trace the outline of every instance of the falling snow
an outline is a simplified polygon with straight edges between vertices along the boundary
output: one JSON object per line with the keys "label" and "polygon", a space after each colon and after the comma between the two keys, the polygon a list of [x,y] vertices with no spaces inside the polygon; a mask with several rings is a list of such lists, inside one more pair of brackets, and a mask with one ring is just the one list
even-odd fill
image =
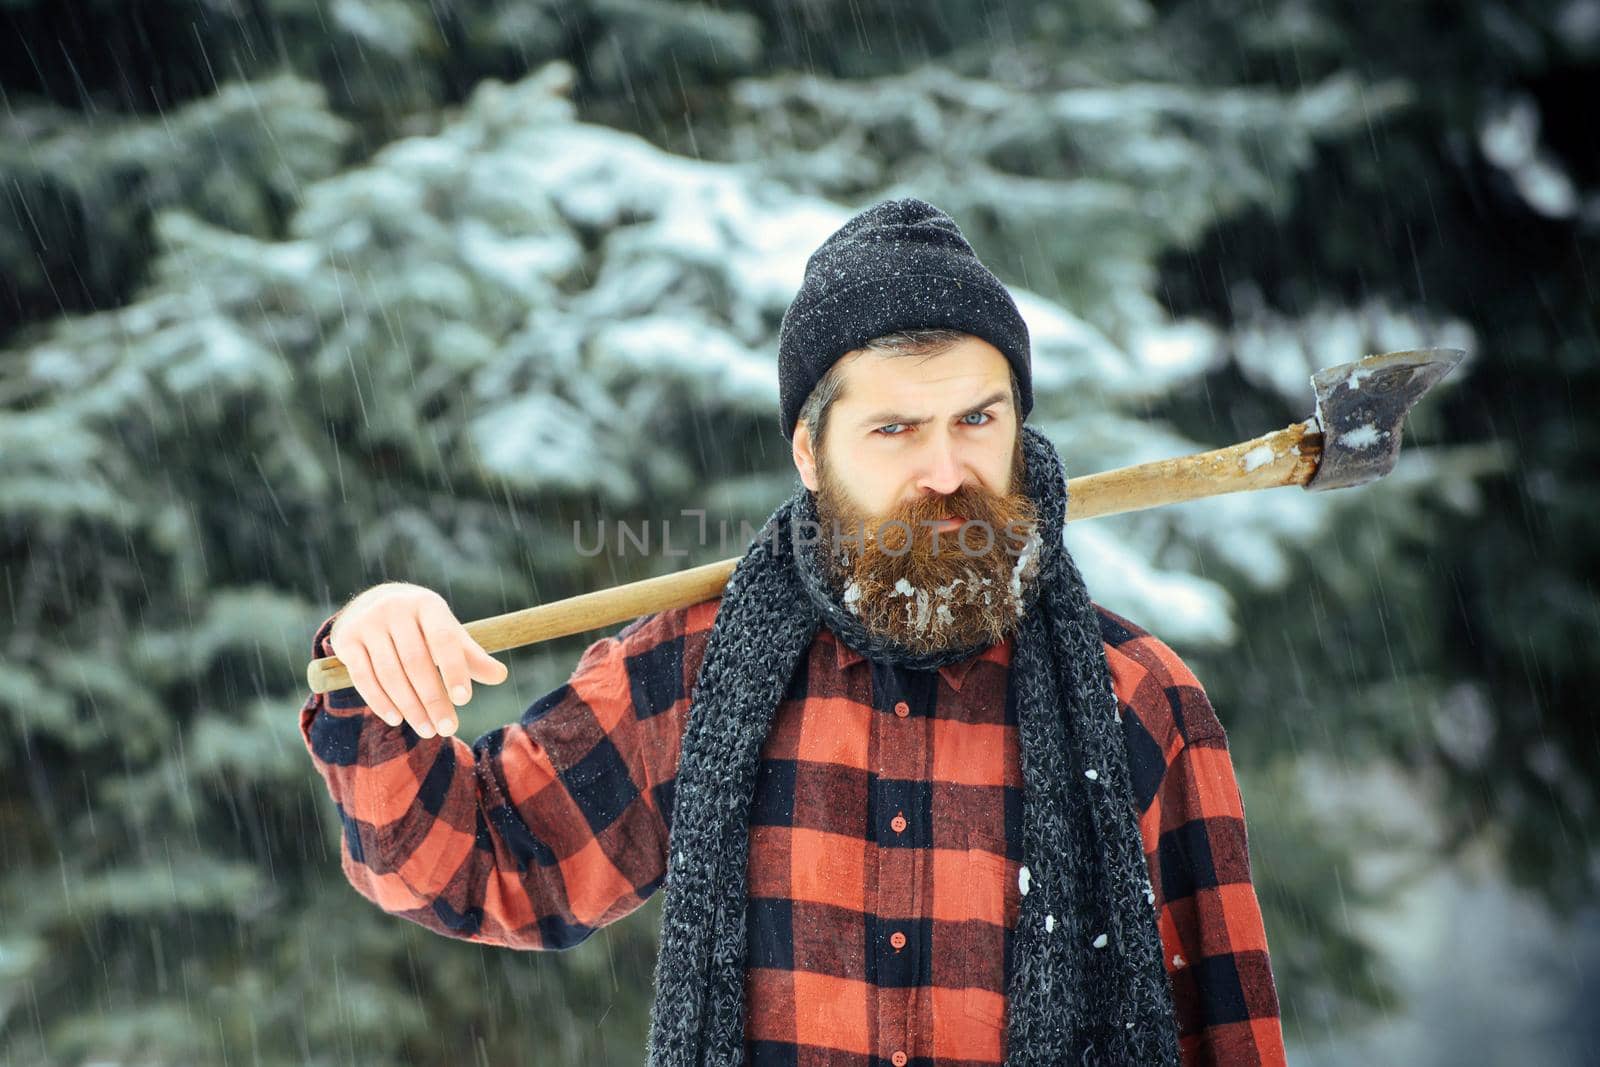
{"label": "falling snow", "polygon": [[[564,515],[677,517],[679,507],[720,508],[694,563],[735,555],[715,519],[761,519],[795,474],[776,431],[776,329],[812,249],[863,203],[909,192],[947,205],[1011,289],[1030,331],[1035,414],[1075,476],[1221,447],[1307,412],[1309,373],[1369,352],[1452,344],[1497,367],[1479,380],[1463,365],[1431,400],[1402,466],[1380,487],[1335,493],[1244,493],[1071,524],[1066,538],[1096,602],[1206,663],[1218,722],[1250,739],[1247,791],[1248,810],[1330,842],[1307,855],[1269,825],[1261,844],[1310,865],[1283,941],[1307,1004],[1332,1003],[1396,963],[1411,1006],[1376,1031],[1343,1006],[1319,1062],[1556,1062],[1599,954],[1592,919],[1559,927],[1492,868],[1465,888],[1433,849],[1438,828],[1536,845],[1538,882],[1600,881],[1595,832],[1592,730],[1563,698],[1585,693],[1585,621],[1595,616],[1585,554],[1595,359],[1590,286],[1600,193],[1582,134],[1600,36],[1600,1],[1498,6],[1447,34],[1404,40],[1406,21],[1311,0],[1291,17],[1228,25],[1094,4],[1063,19],[1047,4],[946,26],[943,10],[808,26],[803,50],[760,4],[441,5],[409,0],[204,5],[206,18],[160,34],[53,0],[18,0],[17,63],[5,72],[7,338],[0,378],[0,492],[10,531],[0,601],[8,654],[0,740],[14,753],[17,840],[93,842],[8,867],[5,885],[22,903],[0,934],[0,1024],[41,1064],[48,1035],[66,1035],[84,1062],[119,1062],[147,1043],[151,1062],[287,1062],[309,1049],[363,1048],[375,1062],[445,1062],[454,1036],[477,1034],[483,1062],[501,1062],[531,994],[426,1000],[460,955],[427,939],[406,939],[414,967],[383,967],[357,894],[324,894],[342,846],[397,847],[345,808],[296,802],[304,754],[292,739],[308,628],[365,584],[396,574],[477,617],[622,579],[608,558],[578,565]],[[652,988],[638,925],[584,947],[610,981],[596,1010],[547,1012],[537,1036],[579,1063],[603,1059],[606,1026],[636,1033]],[[573,662],[555,643],[505,655],[518,684],[480,689],[463,730],[516,722],[540,679],[555,685]],[[1004,600],[1000,579],[892,589],[915,629],[950,626],[959,597]],[[1402,858],[1429,877],[1425,893],[1359,917],[1339,873],[1380,874]],[[190,1026],[189,972],[230,975],[211,1029]],[[299,982],[307,1003],[267,1017],[251,993]],[[1235,55],[1285,81],[1193,67],[1187,56]],[[1371,421],[1334,437],[1351,450],[1395,443]],[[1428,75],[1380,61],[1390,48],[1427,48]],[[1283,858],[1263,854],[1264,899],[1284,899]],[[1368,367],[1343,379],[1364,404],[1389,380]],[[1344,956],[1351,921],[1373,930],[1371,959]],[[244,923],[233,937],[190,936],[219,914]],[[109,921],[139,921],[140,938],[90,938]],[[1238,458],[1247,474],[1281,458],[1263,443]],[[1032,541],[1009,575],[1015,600],[1038,552]],[[634,573],[678,569],[662,544]],[[1358,808],[1385,832],[1342,836]],[[1494,980],[1508,964],[1523,977],[1512,1000]],[[436,1005],[428,1027],[403,1024],[418,1002]],[[1325,176],[1359,172],[1332,204]],[[953,37],[961,53],[908,61]],[[1432,779],[1494,785],[1423,791]],[[103,773],[112,737],[124,767]]]}

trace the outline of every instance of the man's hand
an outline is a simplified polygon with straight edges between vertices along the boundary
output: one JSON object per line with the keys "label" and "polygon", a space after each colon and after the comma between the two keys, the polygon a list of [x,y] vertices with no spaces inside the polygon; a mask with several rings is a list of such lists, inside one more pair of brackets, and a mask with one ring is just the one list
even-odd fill
{"label": "man's hand", "polygon": [[328,645],[350,673],[353,684],[367,705],[390,726],[399,726],[403,718],[421,737],[452,734],[458,726],[453,707],[470,701],[472,680],[498,685],[509,675],[506,666],[488,654],[457,620],[442,597],[425,587],[402,583],[389,583],[367,590],[341,610],[328,637]]}

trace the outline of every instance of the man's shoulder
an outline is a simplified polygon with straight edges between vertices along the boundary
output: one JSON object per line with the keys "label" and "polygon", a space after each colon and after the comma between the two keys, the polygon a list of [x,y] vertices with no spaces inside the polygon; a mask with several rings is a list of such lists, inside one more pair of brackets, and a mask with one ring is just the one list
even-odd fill
{"label": "man's shoulder", "polygon": [[1095,602],[1090,601],[1096,612],[1101,636],[1109,654],[1115,652],[1119,661],[1137,666],[1144,671],[1157,673],[1195,685],[1199,684],[1189,667],[1171,647],[1153,633],[1129,619]]}
{"label": "man's shoulder", "polygon": [[1164,641],[1131,620],[1093,601],[1113,685],[1119,702],[1130,707],[1148,732],[1164,749],[1202,737],[1221,737],[1224,732],[1198,678],[1179,655]]}
{"label": "man's shoulder", "polygon": [[666,609],[638,617],[619,630],[615,636],[631,652],[643,652],[663,643],[686,640],[703,642],[709,633],[723,597],[719,595],[690,605]]}
{"label": "man's shoulder", "polygon": [[630,621],[609,639],[597,642],[586,656],[620,652],[622,661],[633,678],[652,674],[679,678],[686,687],[697,677],[715,617],[723,596],[719,595],[696,603],[646,614]]}
{"label": "man's shoulder", "polygon": [[681,704],[698,675],[715,614],[721,599],[720,595],[702,602],[638,616],[615,632],[597,639],[584,651],[568,683],[587,700],[631,700],[637,719],[651,719]]}

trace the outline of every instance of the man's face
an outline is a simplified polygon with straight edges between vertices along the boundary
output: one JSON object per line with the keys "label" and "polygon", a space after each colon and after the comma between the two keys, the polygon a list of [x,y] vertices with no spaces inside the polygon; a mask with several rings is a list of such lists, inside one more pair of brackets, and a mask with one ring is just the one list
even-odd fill
{"label": "man's face", "polygon": [[[802,422],[794,432],[794,455],[803,483],[815,493],[825,552],[846,603],[871,631],[919,652],[1001,641],[1015,625],[1020,584],[1034,576],[1031,567],[1012,575],[1036,514],[1023,489],[1023,456],[1007,361],[990,342],[969,338],[934,356],[889,356],[867,351],[841,360],[842,388],[830,411],[817,449]],[[848,538],[865,530],[859,542]]]}

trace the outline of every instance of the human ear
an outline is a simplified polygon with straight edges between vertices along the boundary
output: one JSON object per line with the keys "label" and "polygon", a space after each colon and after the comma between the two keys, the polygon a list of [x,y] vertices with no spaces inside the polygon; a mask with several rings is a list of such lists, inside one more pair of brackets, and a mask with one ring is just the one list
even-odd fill
{"label": "human ear", "polygon": [[814,492],[818,491],[820,485],[816,471],[816,459],[807,428],[803,422],[795,427],[792,440],[792,455],[798,473],[805,487]]}

